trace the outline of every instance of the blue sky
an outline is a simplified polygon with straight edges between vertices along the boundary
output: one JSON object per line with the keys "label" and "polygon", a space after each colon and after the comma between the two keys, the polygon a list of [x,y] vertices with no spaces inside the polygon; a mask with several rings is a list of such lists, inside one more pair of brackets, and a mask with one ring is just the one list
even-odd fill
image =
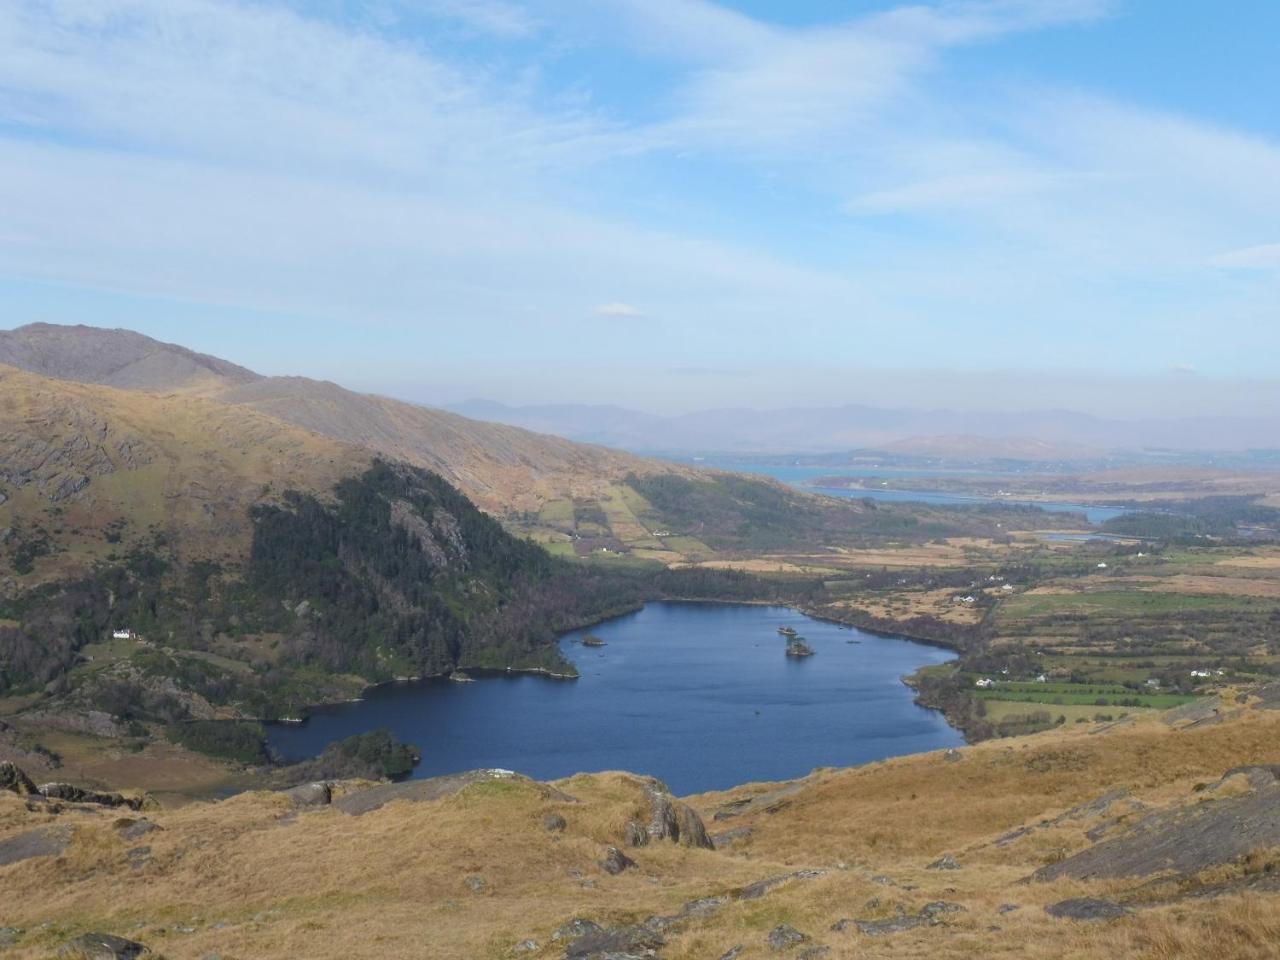
{"label": "blue sky", "polygon": [[0,294],[6,326],[37,320],[128,326],[277,373],[302,373],[434,402],[482,395],[509,402],[610,401],[650,409],[869,402],[935,406],[1056,406],[1116,413],[1280,412],[1280,56],[1280,4],[1267,0],[1215,4],[1120,0],[960,0],[926,3],[663,0],[319,0],[275,3],[202,0],[0,0]]}

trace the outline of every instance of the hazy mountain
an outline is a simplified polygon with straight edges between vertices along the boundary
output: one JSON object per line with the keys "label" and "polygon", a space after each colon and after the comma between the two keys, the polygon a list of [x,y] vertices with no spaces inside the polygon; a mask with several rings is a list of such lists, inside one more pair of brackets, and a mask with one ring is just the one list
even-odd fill
{"label": "hazy mountain", "polygon": [[632,473],[666,472],[676,468],[624,453],[514,427],[470,419],[458,414],[347,390],[335,384],[298,377],[265,377],[237,365],[124,330],[34,324],[0,334],[0,361],[44,376],[129,389],[198,395],[263,413],[323,435],[439,472],[485,509],[498,514],[536,510],[549,499],[597,495],[605,486]]}
{"label": "hazy mountain", "polygon": [[1280,422],[1268,419],[1218,417],[1130,420],[1105,418],[1069,411],[963,411],[896,409],[861,405],[773,409],[716,409],[663,417],[617,407],[578,405],[509,406],[474,399],[449,408],[476,417],[640,452],[701,453],[709,452],[818,453],[870,449],[925,455],[1030,459],[1084,457],[1115,449],[1236,450],[1274,447],[1280,444]]}

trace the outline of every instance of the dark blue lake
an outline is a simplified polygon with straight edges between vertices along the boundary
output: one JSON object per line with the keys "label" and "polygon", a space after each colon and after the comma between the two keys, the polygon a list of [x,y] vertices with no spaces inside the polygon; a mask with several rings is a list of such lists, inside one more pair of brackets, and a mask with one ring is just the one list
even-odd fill
{"label": "dark blue lake", "polygon": [[[621,769],[658,776],[680,795],[725,788],[745,782],[794,778],[820,766],[844,766],[961,744],[962,738],[937,712],[919,707],[900,678],[920,667],[950,660],[950,651],[817,621],[784,607],[653,602],[640,611],[590,629],[608,644],[600,649],[581,646],[582,631],[566,636],[561,644],[582,675],[574,682],[527,675],[499,676],[462,684],[438,679],[377,687],[361,702],[319,709],[302,725],[270,726],[271,744],[289,760],[302,759],[351,734],[386,727],[422,749],[423,759],[414,776],[425,777],[481,767],[509,768],[538,779],[560,778],[579,772]],[[776,632],[783,625],[793,626],[817,652],[801,660],[785,657],[785,639]]]}

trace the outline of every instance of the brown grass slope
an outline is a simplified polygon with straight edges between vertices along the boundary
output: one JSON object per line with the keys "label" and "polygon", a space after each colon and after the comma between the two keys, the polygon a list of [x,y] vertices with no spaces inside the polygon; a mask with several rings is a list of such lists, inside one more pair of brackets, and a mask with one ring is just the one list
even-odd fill
{"label": "brown grass slope", "polygon": [[228,362],[125,330],[35,324],[0,333],[0,361],[46,376],[152,392],[192,394],[214,398],[238,408],[257,411],[326,436],[439,472],[485,510],[498,515],[535,511],[551,498],[595,498],[629,473],[675,472],[678,468],[636,456],[498,424],[482,422],[427,407],[347,390],[333,383],[298,377],[265,377]]}
{"label": "brown grass slope", "polygon": [[327,493],[339,479],[367,467],[372,457],[364,451],[257,413],[192,396],[163,396],[44,378],[0,364],[0,530],[7,531],[5,546],[11,551],[36,538],[47,539],[48,552],[37,559],[36,574],[51,576],[160,533],[186,559],[239,555],[249,542],[248,506],[292,488]]}
{"label": "brown grass slope", "polygon": [[223,402],[251,408],[330,437],[369,448],[384,456],[432,469],[463,491],[481,508],[500,517],[539,509],[547,501],[562,498],[594,499],[629,473],[677,472],[675,467],[628,454],[498,424],[476,421],[442,411],[374,395],[356,393],[335,384],[298,377],[275,377],[229,388],[217,397]]}
{"label": "brown grass slope", "polygon": [[[572,937],[554,937],[571,918],[583,917],[633,941],[629,954],[677,960],[820,956],[835,958],[1271,958],[1280,929],[1273,843],[1280,805],[1265,803],[1259,845],[1246,856],[1206,854],[1187,872],[1163,879],[1158,862],[1141,874],[1098,879],[1030,879],[1038,869],[1170,820],[1235,816],[1240,799],[1280,790],[1269,772],[1230,773],[1233,767],[1280,762],[1280,712],[1232,703],[1114,725],[1100,732],[1074,729],[839,770],[823,770],[790,784],[756,785],[692,799],[712,832],[738,831],[737,841],[713,852],[660,842],[625,850],[637,865],[615,877],[601,867],[608,845],[622,846],[627,820],[645,816],[642,782],[626,774],[582,775],[546,787],[518,778],[486,778],[429,801],[396,800],[356,817],[337,806],[299,811],[281,794],[261,793],[143,814],[161,829],[130,840],[114,811],[50,807],[0,792],[0,844],[38,829],[59,828],[72,838],[63,853],[0,866],[4,924],[24,930],[12,957],[47,957],[67,938],[92,930],[127,934],[171,958],[363,958],[543,958],[573,956]],[[1086,922],[1050,916],[1045,906],[1081,897],[1104,898],[1128,911],[1113,921]],[[767,937],[782,923],[810,938],[785,952],[772,950]],[[930,868],[945,853],[954,856],[957,869]],[[549,813],[568,822],[561,832],[545,828]]]}

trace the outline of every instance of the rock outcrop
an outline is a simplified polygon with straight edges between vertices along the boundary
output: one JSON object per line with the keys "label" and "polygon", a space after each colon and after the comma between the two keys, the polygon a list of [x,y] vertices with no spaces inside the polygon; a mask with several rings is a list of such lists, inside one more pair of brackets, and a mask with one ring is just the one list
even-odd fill
{"label": "rock outcrop", "polygon": [[1117,919],[1129,913],[1128,909],[1112,901],[1098,898],[1073,898],[1045,906],[1046,913],[1059,918],[1090,922],[1099,922]]}
{"label": "rock outcrop", "polygon": [[842,920],[832,927],[833,931],[842,932],[852,926],[864,935],[874,937],[891,935],[926,925],[938,925],[944,922],[942,918],[950,914],[965,912],[965,908],[961,905],[944,901],[935,901],[927,904],[915,913],[908,913],[900,908],[896,914],[887,918],[875,919]]}
{"label": "rock outcrop", "polygon": [[616,847],[611,846],[607,848],[605,857],[601,862],[601,866],[608,874],[617,875],[636,865],[634,860],[628,857]]}
{"label": "rock outcrop", "polygon": [[788,924],[780,924],[772,929],[767,937],[767,943],[771,950],[778,951],[790,949],[808,941],[810,937]]}
{"label": "rock outcrop", "polygon": [[326,781],[318,781],[299,785],[282,792],[289,799],[295,808],[311,808],[327,806],[332,802],[332,785]]}
{"label": "rock outcrop", "polygon": [[1121,834],[1056,863],[1043,867],[1033,874],[1034,879],[1047,882],[1065,877],[1081,880],[1153,875],[1170,872],[1185,876],[1229,862],[1255,851],[1280,846],[1280,784],[1273,782],[1244,795],[1191,804],[1147,815]]}
{"label": "rock outcrop", "polygon": [[0,789],[10,791],[22,796],[28,796],[38,793],[37,787],[17,765],[11,762],[0,762]]}
{"label": "rock outcrop", "polygon": [[47,827],[33,830],[0,841],[0,867],[40,857],[60,856],[69,846],[74,833],[70,827]]}
{"label": "rock outcrop", "polygon": [[103,933],[87,933],[68,942],[58,951],[58,956],[67,960],[131,960],[152,953],[145,945],[122,937]]}
{"label": "rock outcrop", "polygon": [[93,804],[110,807],[125,807],[136,811],[142,809],[146,798],[128,797],[116,792],[101,792],[78,787],[66,782],[55,782],[41,785],[38,790],[39,794],[49,800],[59,800],[71,803]]}
{"label": "rock outcrop", "polygon": [[643,778],[642,785],[648,805],[647,822],[631,821],[625,826],[624,839],[628,846],[639,847],[655,841],[668,841],[686,846],[707,849],[715,849],[701,818],[691,807],[673,797],[663,783],[653,778]]}

